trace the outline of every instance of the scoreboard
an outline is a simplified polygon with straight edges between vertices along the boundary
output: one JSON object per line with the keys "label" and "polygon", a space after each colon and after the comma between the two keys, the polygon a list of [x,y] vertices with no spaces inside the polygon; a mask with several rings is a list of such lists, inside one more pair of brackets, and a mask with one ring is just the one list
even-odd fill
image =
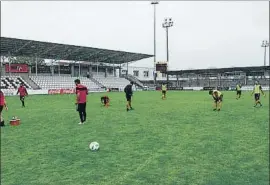
{"label": "scoreboard", "polygon": [[167,71],[167,62],[160,62],[156,63],[156,71],[158,71],[162,73],[166,73]]}

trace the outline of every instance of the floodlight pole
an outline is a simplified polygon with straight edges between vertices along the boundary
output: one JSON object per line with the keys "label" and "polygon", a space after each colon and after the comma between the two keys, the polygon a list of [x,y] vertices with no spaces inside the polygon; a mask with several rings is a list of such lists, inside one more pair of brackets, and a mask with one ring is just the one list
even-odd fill
{"label": "floodlight pole", "polygon": [[152,4],[150,5],[153,5],[154,9],[154,74],[153,72],[154,78],[153,78],[154,80],[154,86],[156,83],[156,65],[155,67],[156,63],[156,5],[160,4],[159,3],[158,1],[154,1],[150,3]]}
{"label": "floodlight pole", "polygon": [[[269,47],[269,42],[267,40],[263,40],[265,41],[262,41],[262,43],[261,47],[264,47],[264,66],[266,66],[266,48]],[[269,62],[269,67],[270,65],[270,60]]]}
{"label": "floodlight pole", "polygon": [[165,18],[165,19],[162,25],[164,29],[165,27],[166,31],[166,43],[167,57],[167,62],[169,62],[169,42],[168,29],[173,26],[173,23],[172,18]]}

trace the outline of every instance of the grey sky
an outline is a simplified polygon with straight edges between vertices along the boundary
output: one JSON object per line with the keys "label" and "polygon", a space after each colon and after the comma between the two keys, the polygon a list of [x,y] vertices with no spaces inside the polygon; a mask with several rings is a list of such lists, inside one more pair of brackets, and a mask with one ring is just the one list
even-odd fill
{"label": "grey sky", "polygon": [[[226,1],[192,2],[176,1],[172,2],[162,1],[157,7],[157,61],[166,61],[166,42],[165,31],[162,27],[162,23],[165,17],[173,17],[174,25],[169,31],[170,62],[169,66],[170,70],[178,69],[242,66],[254,66],[263,65],[263,60],[264,50],[261,46],[261,42],[265,39],[269,40],[269,6],[267,1],[257,2],[232,2]],[[78,2],[74,1],[57,1],[51,2],[2,2],[1,17],[1,36],[46,41],[95,47],[153,54],[153,8],[150,4],[150,2],[136,1],[101,2],[87,1]],[[133,65],[153,67],[153,59],[147,59],[138,62]],[[269,60],[269,49],[267,52],[267,64]]]}

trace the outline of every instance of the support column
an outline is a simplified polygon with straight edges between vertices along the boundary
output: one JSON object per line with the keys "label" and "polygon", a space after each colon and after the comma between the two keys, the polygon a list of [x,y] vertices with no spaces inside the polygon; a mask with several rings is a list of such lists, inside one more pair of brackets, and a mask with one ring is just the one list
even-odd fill
{"label": "support column", "polygon": [[81,64],[79,62],[79,68],[78,75],[80,78],[81,74]]}
{"label": "support column", "polygon": [[92,70],[92,66],[91,63],[88,67],[88,69],[90,77],[93,77]]}
{"label": "support column", "polygon": [[37,72],[38,65],[37,62],[38,58],[37,60],[37,55],[35,59],[36,71],[36,77],[38,73]]}
{"label": "support column", "polygon": [[74,64],[71,64],[71,76],[74,77]]}
{"label": "support column", "polygon": [[113,65],[113,75],[115,78],[115,71],[114,62]]}
{"label": "support column", "polygon": [[52,63],[51,68],[51,76],[55,75],[54,74],[54,65]]}
{"label": "support column", "polygon": [[120,63],[119,73],[119,77],[121,77],[121,72],[122,70],[121,65]]}
{"label": "support column", "polygon": [[11,76],[11,71],[10,73],[11,65],[11,56],[9,52],[8,56],[9,70],[9,76]]}
{"label": "support column", "polygon": [[166,74],[167,80],[167,88],[169,85],[169,76],[170,75]]}
{"label": "support column", "polygon": [[218,85],[221,87],[222,86],[221,81],[221,74],[219,72],[218,77]]}

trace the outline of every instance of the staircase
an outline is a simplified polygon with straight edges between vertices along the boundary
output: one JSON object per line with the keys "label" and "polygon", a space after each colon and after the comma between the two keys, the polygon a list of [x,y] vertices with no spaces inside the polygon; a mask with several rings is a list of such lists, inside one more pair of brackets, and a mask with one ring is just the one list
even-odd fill
{"label": "staircase", "polygon": [[28,83],[32,88],[34,90],[41,89],[36,83],[27,76],[25,75],[20,75],[22,79]]}
{"label": "staircase", "polygon": [[128,74],[129,75],[125,76],[126,79],[134,83],[138,86],[142,88],[144,87],[143,83],[138,80],[137,78],[132,75]]}
{"label": "staircase", "polygon": [[94,78],[92,77],[88,78],[95,83],[100,87],[103,88],[105,86],[102,84]]}

